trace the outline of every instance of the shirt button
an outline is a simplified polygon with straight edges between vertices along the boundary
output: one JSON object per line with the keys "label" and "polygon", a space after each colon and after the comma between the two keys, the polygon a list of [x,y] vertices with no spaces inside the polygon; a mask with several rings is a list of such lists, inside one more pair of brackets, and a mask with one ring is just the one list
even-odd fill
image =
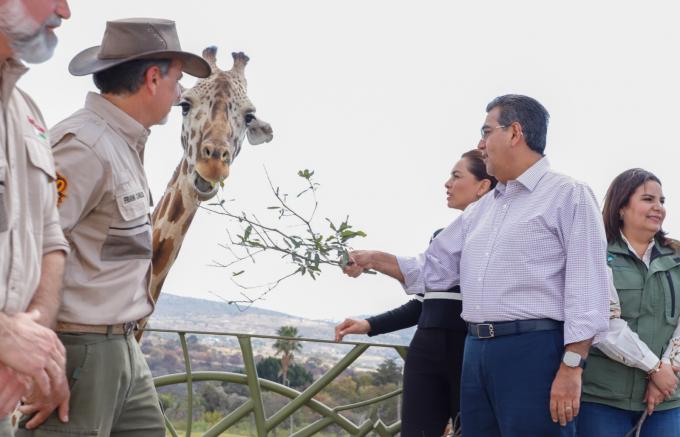
{"label": "shirt button", "polygon": [[482,281],[482,277],[478,277],[478,282],[481,282]]}
{"label": "shirt button", "polygon": [[486,251],[485,256],[488,257],[489,255],[488,251],[487,253]]}

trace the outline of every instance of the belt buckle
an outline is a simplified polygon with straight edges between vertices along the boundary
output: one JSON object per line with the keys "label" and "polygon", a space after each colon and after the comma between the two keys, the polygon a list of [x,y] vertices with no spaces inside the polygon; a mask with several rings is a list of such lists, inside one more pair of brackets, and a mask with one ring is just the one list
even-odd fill
{"label": "belt buckle", "polygon": [[124,334],[127,336],[134,332],[137,328],[137,322],[127,322],[123,324],[123,326]]}
{"label": "belt buckle", "polygon": [[[477,333],[477,337],[483,339],[492,338],[495,336],[495,332],[493,324],[489,323],[481,323],[483,324],[478,324],[476,325]],[[480,332],[480,327],[485,327],[489,334],[483,335]]]}

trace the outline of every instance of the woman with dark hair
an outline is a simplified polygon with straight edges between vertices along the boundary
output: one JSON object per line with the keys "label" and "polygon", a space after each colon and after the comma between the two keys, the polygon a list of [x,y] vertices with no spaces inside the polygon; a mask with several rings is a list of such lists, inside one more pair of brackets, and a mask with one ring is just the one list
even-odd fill
{"label": "woman with dark hair", "polygon": [[577,423],[579,437],[623,436],[639,422],[645,411],[648,417],[642,418],[641,436],[656,437],[680,437],[680,394],[677,390],[678,379],[675,373],[680,367],[680,330],[677,325],[680,312],[680,253],[677,242],[666,237],[662,227],[666,213],[661,183],[655,175],[642,169],[630,169],[617,176],[609,187],[605,201],[603,215],[608,243],[607,260],[612,276],[610,328],[605,337],[591,350],[583,376],[583,392],[581,409]]}
{"label": "woman with dark hair", "polygon": [[[460,384],[463,352],[467,328],[460,316],[462,310],[461,289],[457,286],[445,292],[431,292],[419,295],[400,307],[367,319],[346,319],[335,328],[336,341],[341,341],[346,334],[366,334],[372,336],[418,325],[405,360],[401,433],[405,436],[441,436],[450,418],[455,418],[460,408]],[[495,187],[496,179],[488,174],[480,151],[475,149],[464,153],[454,167],[445,185],[447,196],[447,207],[462,210]]]}

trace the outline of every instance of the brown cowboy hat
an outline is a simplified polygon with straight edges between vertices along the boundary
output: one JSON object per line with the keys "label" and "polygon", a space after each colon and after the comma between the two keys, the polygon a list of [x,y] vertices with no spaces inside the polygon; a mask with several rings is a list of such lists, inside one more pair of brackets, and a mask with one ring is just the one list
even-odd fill
{"label": "brown cowboy hat", "polygon": [[181,50],[181,48],[174,21],[162,19],[148,18],[132,18],[106,22],[105,32],[100,46],[91,47],[80,52],[69,62],[69,71],[72,75],[81,76],[95,73],[132,60],[145,59],[179,59],[182,63],[182,70],[187,73],[200,78],[208,77],[212,71],[209,65],[202,57]]}

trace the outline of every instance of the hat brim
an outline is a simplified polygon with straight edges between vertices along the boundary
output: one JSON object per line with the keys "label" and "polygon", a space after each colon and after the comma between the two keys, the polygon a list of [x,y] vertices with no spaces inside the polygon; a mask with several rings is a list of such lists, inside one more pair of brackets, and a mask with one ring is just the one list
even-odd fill
{"label": "hat brim", "polygon": [[99,72],[132,60],[151,59],[179,59],[182,63],[182,71],[193,76],[200,78],[204,78],[210,76],[211,72],[211,66],[201,57],[191,53],[180,51],[155,51],[137,54],[126,58],[108,59],[99,59],[97,56],[101,46],[95,46],[84,50],[77,54],[70,62],[68,68],[70,73],[75,76],[82,76]]}

